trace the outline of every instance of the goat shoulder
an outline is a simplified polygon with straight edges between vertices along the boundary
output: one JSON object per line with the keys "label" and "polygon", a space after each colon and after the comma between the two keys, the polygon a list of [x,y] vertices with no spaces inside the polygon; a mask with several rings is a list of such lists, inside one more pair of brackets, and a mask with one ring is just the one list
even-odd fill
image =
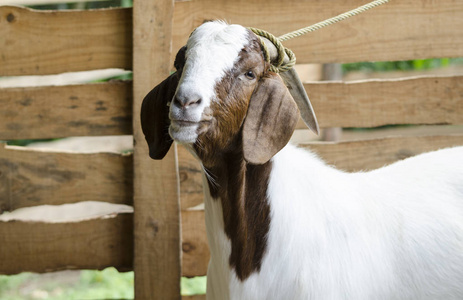
{"label": "goat shoulder", "polygon": [[[231,286],[238,299],[461,299],[463,295],[463,219],[463,169],[457,166],[463,166],[463,147],[443,150],[417,156],[371,172],[345,173],[326,165],[312,153],[288,145],[272,159],[273,165],[268,192],[272,219],[268,236],[268,249],[260,272],[253,275],[243,283],[236,281]],[[265,292],[266,296],[254,295],[252,291]]]}

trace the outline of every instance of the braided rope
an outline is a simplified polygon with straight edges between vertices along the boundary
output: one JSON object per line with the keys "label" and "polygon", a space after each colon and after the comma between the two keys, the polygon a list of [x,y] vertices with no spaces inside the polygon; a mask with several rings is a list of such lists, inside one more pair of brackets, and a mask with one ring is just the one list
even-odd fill
{"label": "braided rope", "polygon": [[357,15],[377,6],[387,3],[390,0],[377,0],[347,12],[326,20],[304,28],[288,33],[278,37],[278,41],[285,41],[305,34],[322,28],[327,26]]}
{"label": "braided rope", "polygon": [[[259,37],[263,49],[264,59],[270,63],[270,71],[277,73],[287,71],[293,67],[296,61],[296,58],[293,52],[289,49],[284,47],[281,43],[278,38],[266,31],[260,29],[254,28],[248,28],[252,31]],[[261,37],[264,37],[274,44],[278,52],[277,60],[271,63],[267,47],[265,43]],[[285,52],[290,59],[286,64],[282,64],[285,57]]]}
{"label": "braided rope", "polygon": [[[275,73],[288,71],[290,69],[295,65],[296,61],[295,54],[289,49],[284,47],[281,42],[303,35],[333,24],[364,12],[370,9],[386,3],[390,0],[376,0],[347,12],[326,20],[301,29],[276,37],[270,33],[260,29],[250,27],[249,29],[255,33],[261,41],[265,60],[271,64],[270,70]],[[261,37],[264,37],[271,41],[275,46],[278,52],[277,61],[271,63],[267,48]],[[283,64],[284,57],[284,53],[288,54],[289,60],[287,63]]]}

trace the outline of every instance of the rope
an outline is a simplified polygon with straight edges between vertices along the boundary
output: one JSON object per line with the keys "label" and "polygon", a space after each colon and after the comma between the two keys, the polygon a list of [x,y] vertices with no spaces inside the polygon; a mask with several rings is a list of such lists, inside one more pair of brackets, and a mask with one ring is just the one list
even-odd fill
{"label": "rope", "polygon": [[[284,47],[281,42],[309,33],[333,24],[364,12],[368,10],[388,2],[390,0],[376,0],[347,12],[312,25],[277,37],[263,30],[252,28],[248,28],[251,30],[261,39],[265,60],[271,64],[270,70],[277,73],[287,71],[293,67],[296,61],[296,58],[293,52],[289,49]],[[278,53],[277,62],[270,62],[270,58],[268,54],[268,50],[261,37],[265,37],[273,43],[277,49]],[[288,55],[290,61],[284,64],[283,65],[284,53]]]}
{"label": "rope", "polygon": [[[250,27],[252,28],[248,28],[255,33],[259,37],[263,49],[264,59],[270,63],[270,71],[277,73],[287,71],[292,68],[295,64],[296,58],[293,52],[289,49],[284,47],[281,43],[278,38],[266,31],[259,29]],[[277,60],[273,62],[270,61],[270,56],[269,56],[267,47],[265,43],[261,37],[264,37],[274,44],[278,52]],[[289,56],[289,61],[283,65],[283,61],[285,57],[285,53]]]}

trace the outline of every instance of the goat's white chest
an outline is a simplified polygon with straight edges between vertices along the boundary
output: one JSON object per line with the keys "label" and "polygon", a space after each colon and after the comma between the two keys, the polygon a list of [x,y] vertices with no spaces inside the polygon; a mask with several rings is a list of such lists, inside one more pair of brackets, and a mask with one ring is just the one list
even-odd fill
{"label": "goat's white chest", "polygon": [[207,274],[207,299],[210,300],[218,299],[229,300],[230,288],[229,290],[230,282],[231,272],[228,260],[231,252],[231,243],[225,233],[222,205],[220,199],[213,199],[210,194],[207,184],[207,181],[203,173],[203,182],[205,198],[205,218],[207,235],[211,256],[209,263]]}

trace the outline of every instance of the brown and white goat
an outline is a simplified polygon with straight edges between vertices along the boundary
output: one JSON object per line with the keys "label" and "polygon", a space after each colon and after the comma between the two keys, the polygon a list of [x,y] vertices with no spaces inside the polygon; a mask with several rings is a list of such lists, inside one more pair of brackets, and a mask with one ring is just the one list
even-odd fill
{"label": "brown and white goat", "polygon": [[326,165],[313,154],[287,144],[299,117],[297,102],[306,122],[314,128],[315,119],[309,105],[295,101],[279,76],[269,71],[269,65],[264,60],[259,39],[246,28],[221,22],[208,22],[197,28],[177,55],[175,66],[178,70],[146,95],[141,112],[142,125],[152,158],[162,159],[174,140],[186,146],[200,161],[204,169],[206,224],[211,256],[208,272],[207,298],[216,300],[237,299],[305,299],[336,300],[340,299],[367,300],[388,299],[463,299],[463,147],[454,148],[421,155],[369,172],[348,174]]}

